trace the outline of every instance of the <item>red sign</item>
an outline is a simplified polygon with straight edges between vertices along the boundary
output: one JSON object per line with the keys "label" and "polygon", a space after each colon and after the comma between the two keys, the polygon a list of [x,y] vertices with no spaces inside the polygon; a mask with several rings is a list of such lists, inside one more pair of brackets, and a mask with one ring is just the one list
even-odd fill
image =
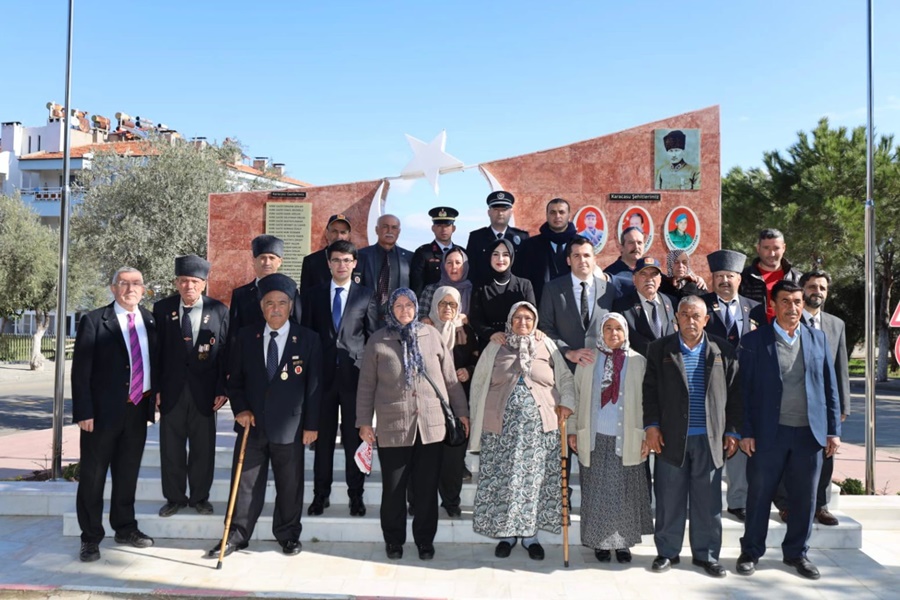
{"label": "red sign", "polygon": [[890,327],[900,327],[900,303],[898,303],[892,316],[890,322]]}

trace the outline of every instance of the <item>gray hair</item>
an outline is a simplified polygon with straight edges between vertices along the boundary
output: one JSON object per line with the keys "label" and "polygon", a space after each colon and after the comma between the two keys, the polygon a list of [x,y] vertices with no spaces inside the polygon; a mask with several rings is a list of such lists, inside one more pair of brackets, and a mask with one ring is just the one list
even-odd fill
{"label": "gray hair", "polygon": [[111,285],[115,285],[118,281],[119,275],[122,273],[136,273],[141,274],[139,270],[135,268],[127,266],[123,266],[118,269],[114,274],[111,280]]}
{"label": "gray hair", "polygon": [[761,230],[759,234],[759,241],[771,239],[779,239],[784,240],[784,235],[780,230],[772,228],[767,228]]}
{"label": "gray hair", "polygon": [[680,311],[682,306],[687,306],[691,305],[702,306],[705,311],[707,307],[705,301],[699,296],[692,294],[688,294],[681,299],[678,304],[677,310]]}

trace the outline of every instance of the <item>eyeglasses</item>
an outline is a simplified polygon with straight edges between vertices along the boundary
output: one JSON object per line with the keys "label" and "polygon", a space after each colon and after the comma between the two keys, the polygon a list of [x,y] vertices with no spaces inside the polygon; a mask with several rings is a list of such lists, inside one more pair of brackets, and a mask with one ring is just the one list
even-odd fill
{"label": "eyeglasses", "polygon": [[115,285],[121,289],[136,288],[143,288],[145,283],[140,282],[116,281]]}
{"label": "eyeglasses", "polygon": [[439,308],[446,308],[457,309],[459,305],[457,303],[453,302],[440,301],[438,304]]}
{"label": "eyeglasses", "polygon": [[328,261],[334,265],[349,265],[357,259],[349,258],[332,258]]}

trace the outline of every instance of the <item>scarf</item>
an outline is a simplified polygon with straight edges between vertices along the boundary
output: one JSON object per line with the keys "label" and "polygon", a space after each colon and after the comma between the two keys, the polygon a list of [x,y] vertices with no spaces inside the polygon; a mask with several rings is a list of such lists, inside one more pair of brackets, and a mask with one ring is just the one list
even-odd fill
{"label": "scarf", "polygon": [[[440,334],[444,344],[448,349],[452,350],[455,345],[457,328],[462,326],[465,315],[461,313],[461,304],[459,291],[453,287],[442,285],[436,289],[432,298],[432,302],[429,317]],[[441,320],[439,303],[448,295],[452,297],[459,305],[453,318],[445,322]]]}
{"label": "scarf", "polygon": [[386,317],[388,330],[399,334],[402,350],[402,357],[404,372],[404,383],[407,390],[411,388],[417,375],[424,370],[424,363],[417,340],[419,329],[423,326],[415,317],[410,323],[403,325],[398,321],[393,312],[393,306],[399,297],[403,296],[411,300],[415,308],[415,314],[418,314],[418,303],[415,293],[408,288],[399,288],[390,295]]}
{"label": "scarf", "polygon": [[[601,408],[609,403],[616,404],[619,395],[621,379],[621,373],[625,362],[626,352],[629,346],[628,335],[628,326],[624,317],[618,313],[610,312],[602,317],[600,328],[601,334],[598,338],[597,347],[605,356],[600,402]],[[602,331],[605,323],[611,319],[617,321],[623,328],[625,335],[625,342],[617,349],[610,348],[603,339]]]}
{"label": "scarf", "polygon": [[[533,361],[536,355],[536,348],[535,331],[537,330],[538,318],[538,311],[532,304],[526,301],[520,301],[512,306],[508,314],[508,318],[506,324],[506,345],[517,353],[523,376],[530,377]],[[520,335],[513,332],[512,325],[513,316],[519,307],[525,307],[533,313],[535,318],[534,325],[530,333],[525,335]]]}
{"label": "scarf", "polygon": [[577,230],[573,222],[568,222],[567,227],[563,232],[554,232],[546,222],[541,225],[539,229],[542,236],[549,241],[558,245],[563,244],[568,244],[577,233]]}
{"label": "scarf", "polygon": [[505,246],[508,251],[510,256],[508,268],[504,271],[496,271],[491,263],[491,276],[496,283],[502,285],[510,281],[512,274],[512,268],[515,256],[515,252],[513,243],[505,238],[501,238],[489,244],[486,251],[488,256],[489,261],[494,250],[501,245]]}
{"label": "scarf", "polygon": [[[684,278],[676,280],[674,274],[674,267],[675,261],[683,255],[690,256],[684,249],[677,249],[668,252],[666,256],[667,274],[676,288],[680,288],[684,286],[686,282]],[[693,272],[690,266],[690,262],[688,260],[688,276]]]}
{"label": "scarf", "polygon": [[[467,255],[461,247],[455,247],[443,254],[441,262],[441,276],[437,286],[446,286],[454,288],[458,291],[460,297],[456,299],[459,304],[459,312],[464,315],[468,314],[472,289],[472,282],[468,280],[469,270],[470,267]],[[452,281],[447,273],[445,265],[448,258],[454,253],[458,253],[463,259],[462,278],[458,281]]]}

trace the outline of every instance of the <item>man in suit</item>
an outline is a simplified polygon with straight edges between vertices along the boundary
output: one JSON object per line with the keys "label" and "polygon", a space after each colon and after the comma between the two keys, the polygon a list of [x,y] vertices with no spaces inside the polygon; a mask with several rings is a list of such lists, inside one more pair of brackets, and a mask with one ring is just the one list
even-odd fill
{"label": "man in suit", "polygon": [[412,253],[397,244],[401,229],[400,220],[394,215],[387,214],[379,216],[375,229],[377,243],[360,249],[358,255],[362,275],[361,284],[374,290],[379,309],[379,317],[383,321],[386,315],[388,298],[393,291],[402,287],[409,287],[410,267]]}
{"label": "man in suit", "polygon": [[[263,234],[253,239],[251,243],[253,258],[254,280],[233,290],[230,304],[229,321],[230,334],[233,339],[244,326],[262,324],[264,320],[260,306],[260,297],[258,286],[260,279],[277,272],[283,263],[284,243],[281,239],[271,235]],[[291,320],[299,324],[301,319],[301,307],[299,302],[294,305]]]}
{"label": "man in suit", "polygon": [[783,233],[776,229],[768,228],[760,231],[757,247],[758,257],[748,266],[743,270],[739,291],[741,295],[760,303],[765,311],[767,321],[771,322],[775,315],[771,292],[775,284],[781,280],[787,280],[795,283],[799,283],[800,274],[784,256],[786,249]]}
{"label": "man in suit", "polygon": [[322,384],[322,399],[314,464],[315,474],[314,497],[308,509],[308,515],[321,515],[330,504],[329,498],[333,481],[333,462],[339,415],[341,436],[345,457],[345,474],[348,491],[351,516],[364,516],[367,511],[362,497],[365,476],[356,464],[354,455],[360,443],[359,431],[356,427],[356,391],[363,351],[367,340],[378,324],[378,315],[373,290],[352,282],[351,276],[357,264],[357,250],[351,242],[340,240],[333,243],[327,248],[331,277],[330,283],[311,288],[305,300],[307,304],[303,311],[304,325],[318,334],[323,349]]}
{"label": "man in suit", "polygon": [[502,191],[494,191],[487,196],[488,214],[490,225],[470,232],[466,246],[466,250],[470,263],[469,279],[477,285],[485,282],[491,272],[488,246],[497,239],[504,238],[509,240],[513,244],[514,252],[518,253],[522,244],[529,236],[527,231],[509,225],[515,198],[510,192]]}
{"label": "man in suit", "polygon": [[[331,273],[329,269],[325,247],[304,257],[302,262],[300,282],[299,286],[301,298],[304,298],[308,290],[318,285],[327,284],[331,278]],[[342,214],[336,214],[329,217],[325,232],[326,247],[336,241],[341,240],[349,241],[351,236],[351,225],[347,217]]]}
{"label": "man in suit", "polygon": [[613,263],[606,267],[605,272],[611,275],[630,274],[634,272],[637,261],[642,257],[644,253],[645,237],[642,228],[634,226],[629,226],[622,233],[617,241],[619,245],[620,253],[620,257]]}
{"label": "man in suit", "polygon": [[[805,306],[801,320],[804,325],[823,331],[830,349],[836,377],[836,384],[841,410],[841,423],[850,414],[850,394],[848,356],[846,347],[845,324],[843,320],[823,310],[823,306],[827,298],[831,280],[830,275],[821,269],[802,274],[799,285],[803,288],[803,297]],[[827,490],[831,484],[834,466],[833,456],[823,456],[821,473],[818,481],[815,509],[815,520],[825,526],[837,526],[838,520],[827,508]],[[785,486],[783,479],[774,500],[782,519],[786,520],[788,511]]]}
{"label": "man in suit", "polygon": [[441,278],[441,265],[444,255],[456,246],[452,240],[452,236],[456,230],[455,221],[459,213],[456,209],[449,207],[435,207],[429,211],[429,215],[432,219],[432,228],[435,238],[432,242],[424,244],[417,248],[412,259],[410,269],[410,288],[420,297],[423,289],[430,284],[437,283]]}
{"label": "man in suit", "polygon": [[646,357],[648,344],[654,340],[675,333],[675,311],[670,297],[658,292],[661,281],[661,264],[653,257],[643,257],[636,261],[633,275],[634,289],[615,301],[613,307],[614,311],[623,314],[629,326],[629,339],[632,349]]}
{"label": "man in suit", "polygon": [[76,508],[81,534],[80,561],[85,562],[100,560],[99,545],[105,535],[103,524],[103,496],[107,473],[111,469],[112,481],[109,521],[115,532],[115,542],[141,548],[153,546],[153,539],[138,530],[134,507],[138,474],[146,439],[147,422],[154,422],[155,404],[152,399],[156,383],[157,325],[152,313],[139,306],[145,288],[140,270],[122,266],[113,277],[110,289],[115,302],[84,315],[80,320],[75,343],[71,373],[73,421],[80,427],[80,476],[76,497]]}
{"label": "man in suit", "polygon": [[[712,277],[713,291],[703,296],[709,317],[706,327],[706,333],[725,339],[737,350],[741,337],[756,328],[758,324],[751,316],[751,311],[760,304],[738,294],[742,272],[747,258],[744,254],[730,250],[718,250],[708,255],[707,259]],[[726,497],[728,512],[741,522],[745,521],[746,515],[745,509],[747,493],[746,466],[747,455],[742,452],[737,452],[726,461],[725,474],[728,485]]]}
{"label": "man in suit", "polygon": [[[242,436],[249,435],[230,528],[226,540],[225,555],[247,547],[264,504],[269,465],[271,460],[276,491],[272,532],[286,555],[296,555],[303,549],[300,540],[304,482],[304,445],[316,441],[319,418],[322,349],[317,334],[289,320],[297,290],[296,283],[289,277],[276,273],[259,280],[264,324],[244,326],[235,338],[235,345],[229,352],[229,398],[235,417],[236,438],[233,466],[237,467]],[[221,549],[221,540],[206,556],[216,559]]]}
{"label": "man in suit", "polygon": [[654,485],[656,499],[655,542],[658,554],[652,565],[653,572],[663,572],[679,562],[689,504],[692,563],[714,577],[724,577],[727,570],[718,562],[722,535],[721,512],[721,477],[725,459],[737,451],[742,414],[737,361],[734,349],[726,340],[705,334],[704,328],[709,318],[704,301],[697,296],[688,295],[680,301],[677,312],[678,332],[655,341],[649,345],[643,388],[643,411],[647,445],[657,456]]}
{"label": "man in suit", "polygon": [[744,535],[741,540],[741,552],[736,565],[737,573],[751,575],[759,559],[765,553],[770,506],[779,482],[784,477],[787,490],[788,508],[787,529],[782,546],[784,563],[795,568],[802,577],[819,579],[819,570],[807,559],[808,542],[812,529],[816,495],[824,447],[826,456],[833,456],[840,444],[840,407],[833,361],[826,336],[822,331],[802,326],[803,292],[799,285],[782,279],[773,286],[772,297],[776,319],[743,337],[739,353],[742,393],[745,409],[740,447],[749,457],[747,471],[749,486]]}
{"label": "man in suit", "polygon": [[[153,312],[159,332],[159,389],[156,402],[161,414],[160,429],[161,476],[163,494],[167,501],[159,511],[160,517],[170,517],[188,505],[205,515],[214,513],[209,498],[214,472],[216,425],[215,413],[226,401],[226,369],[225,350],[228,331],[228,309],[221,302],[203,295],[211,264],[195,254],[175,258],[175,285],[178,293],[154,303]],[[189,443],[190,455],[185,449]],[[186,493],[189,482],[190,496]]]}
{"label": "man in suit", "polygon": [[546,284],[539,306],[539,317],[540,329],[554,341],[564,356],[572,372],[578,364],[586,365],[593,362],[593,349],[600,334],[599,324],[605,314],[611,310],[616,296],[615,288],[603,278],[594,276],[595,258],[591,242],[584,237],[576,236],[569,241],[567,261],[571,269],[570,277],[559,277]]}
{"label": "man in suit", "polygon": [[546,222],[540,226],[540,233],[524,241],[513,268],[515,274],[531,281],[536,298],[541,299],[545,283],[568,274],[570,270],[567,251],[568,244],[577,233],[576,227],[569,221],[570,207],[569,202],[562,198],[554,198],[546,205]]}

